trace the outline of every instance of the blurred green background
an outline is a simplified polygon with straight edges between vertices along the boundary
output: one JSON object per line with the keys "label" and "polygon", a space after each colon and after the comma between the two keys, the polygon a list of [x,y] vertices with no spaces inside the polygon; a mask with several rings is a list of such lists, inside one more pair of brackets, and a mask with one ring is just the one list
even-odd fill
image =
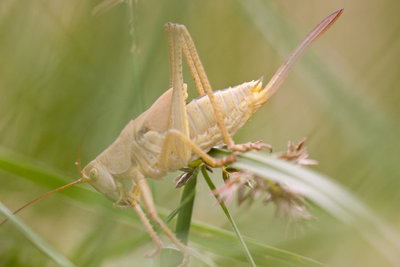
{"label": "blurred green background", "polygon": [[[399,138],[400,92],[399,87],[400,37],[399,2],[394,0],[374,1],[269,1],[265,0],[137,1],[131,9],[125,2],[93,16],[92,10],[100,1],[23,1],[1,0],[0,5],[0,145],[6,154],[18,153],[41,165],[57,170],[72,181],[78,177],[75,164],[80,140],[84,138],[81,157],[84,165],[104,150],[117,136],[126,123],[148,108],[169,86],[169,67],[166,40],[163,24],[169,21],[185,24],[193,37],[213,88],[220,89],[264,76],[265,83],[301,39],[327,15],[340,8],[345,9],[341,18],[310,50],[298,64],[277,95],[251,119],[235,137],[236,142],[263,140],[273,146],[275,151],[284,151],[288,140],[298,141],[306,136],[310,156],[320,162],[314,169],[329,176],[352,191],[393,227],[400,229],[400,192]],[[21,212],[20,218],[79,266],[151,266],[152,262],[143,255],[153,247],[139,224],[134,228],[116,213],[134,217],[133,212],[127,210],[114,213],[90,203],[103,202],[111,207],[101,194],[86,204],[58,193]],[[274,209],[257,202],[249,208],[231,204],[230,208],[243,234],[260,242],[318,260],[330,266],[390,266],[389,262],[356,232],[316,208],[310,210],[318,220],[293,225],[275,216]],[[0,228],[0,266],[41,266],[54,264],[26,239],[11,223]],[[57,185],[45,185],[0,171],[0,201],[13,210]],[[231,230],[229,224],[203,181],[199,178],[194,214],[194,220]],[[171,210],[178,205],[180,190],[174,189],[173,179],[178,174],[171,174],[162,181],[153,183],[155,200],[161,208]],[[185,66],[185,79],[190,88],[190,97],[196,97],[193,83]],[[247,266],[228,259],[218,259],[219,266],[233,265]]]}

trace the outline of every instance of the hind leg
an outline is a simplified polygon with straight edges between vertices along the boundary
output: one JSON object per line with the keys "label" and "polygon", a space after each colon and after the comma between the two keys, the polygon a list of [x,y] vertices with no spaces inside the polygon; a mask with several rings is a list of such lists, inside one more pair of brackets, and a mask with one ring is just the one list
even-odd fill
{"label": "hind leg", "polygon": [[[193,41],[188,31],[184,25],[168,23],[166,23],[165,28],[168,34],[178,36],[177,40],[179,43],[179,47],[183,52],[196,86],[199,95],[204,95],[204,91],[208,96],[216,118],[217,124],[221,132],[224,142],[230,150],[235,151],[242,152],[250,150],[259,150],[265,147],[270,149],[270,146],[259,142],[242,144],[235,144],[225,124],[220,108],[220,103],[215,99],[213,91]],[[177,64],[181,64],[181,63],[170,57],[171,69]],[[189,135],[185,135],[186,138]]]}

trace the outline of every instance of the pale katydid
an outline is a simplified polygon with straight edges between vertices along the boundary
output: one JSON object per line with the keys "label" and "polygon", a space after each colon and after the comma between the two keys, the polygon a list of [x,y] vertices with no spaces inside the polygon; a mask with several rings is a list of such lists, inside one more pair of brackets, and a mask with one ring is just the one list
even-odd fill
{"label": "pale katydid", "polygon": [[[183,254],[183,260],[180,266],[186,266],[189,260],[189,252],[187,248],[158,216],[146,178],[161,179],[168,171],[174,171],[186,166],[191,161],[200,158],[212,167],[218,167],[231,162],[235,159],[235,153],[265,147],[262,143],[235,144],[231,136],[242,127],[255,111],[269,100],[278,89],[295,63],[308,47],[331,26],[342,13],[342,9],[331,14],[313,29],[285,61],[263,89],[261,80],[247,82],[235,87],[213,92],[191,37],[184,25],[168,23],[164,27],[167,33],[170,65],[170,88],[146,111],[137,118],[129,122],[118,137],[111,145],[84,168],[79,170],[81,176],[79,180],[48,193],[28,203],[14,213],[50,194],[75,184],[87,182],[98,191],[114,202],[116,207],[127,208],[133,207],[157,247],[148,255],[155,255],[162,249],[163,244],[151,225],[146,215],[161,229]],[[197,90],[200,96],[186,103],[187,87],[183,80],[182,69],[182,51],[186,59]],[[213,147],[224,143],[234,153],[224,159],[215,159],[206,153]],[[144,206],[146,213],[141,209],[140,202]]]}

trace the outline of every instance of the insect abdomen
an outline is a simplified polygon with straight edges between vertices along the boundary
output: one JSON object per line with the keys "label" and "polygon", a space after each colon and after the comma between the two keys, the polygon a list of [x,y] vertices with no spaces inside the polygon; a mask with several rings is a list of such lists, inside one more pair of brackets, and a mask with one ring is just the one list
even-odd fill
{"label": "insect abdomen", "polygon": [[[234,87],[214,92],[215,99],[219,106],[225,125],[232,136],[237,130],[241,128],[244,124],[251,116],[265,101],[265,92],[261,88],[261,81],[252,81]],[[187,104],[187,110],[190,134],[190,138],[204,150],[207,151],[216,145],[223,144],[222,135],[217,123],[213,108],[207,95],[194,99]]]}

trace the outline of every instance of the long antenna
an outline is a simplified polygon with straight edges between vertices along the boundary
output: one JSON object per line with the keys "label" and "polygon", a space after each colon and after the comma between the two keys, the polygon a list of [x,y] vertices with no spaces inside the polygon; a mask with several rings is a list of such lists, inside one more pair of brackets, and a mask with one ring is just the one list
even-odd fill
{"label": "long antenna", "polygon": [[316,40],[335,22],[342,13],[344,9],[341,9],[331,14],[327,17],[310,32],[305,38],[296,48],[279,68],[268,83],[263,90],[266,90],[267,97],[266,95],[265,99],[267,100],[278,90],[280,86],[287,76],[289,72],[297,61],[304,53],[311,44]]}
{"label": "long antenna", "polygon": [[[82,139],[79,146],[76,164],[78,169],[79,174],[81,178],[73,182],[66,185],[60,187],[44,194],[45,195],[40,196],[37,198],[25,204],[21,207],[15,211],[14,210],[13,215],[17,214],[18,213],[25,208],[48,196],[59,191],[75,185],[77,184],[84,183],[88,181],[88,179],[84,177],[82,172],[81,165],[80,155],[81,153],[81,148],[83,139]],[[0,227],[9,220],[7,218],[0,223]]]}
{"label": "long antenna", "polygon": [[[48,196],[59,191],[75,185],[83,183],[88,182],[88,178],[85,178],[82,172],[81,165],[81,161],[80,157],[82,144],[84,138],[82,138],[78,148],[78,152],[77,159],[76,163],[79,174],[81,178],[75,181],[46,193],[43,195],[25,204],[21,207],[15,211],[14,210],[13,215],[17,214],[18,213],[25,208]],[[6,218],[0,223],[0,227],[9,220]]]}
{"label": "long antenna", "polygon": [[[43,195],[25,204],[21,207],[15,211],[14,210],[13,215],[17,214],[18,213],[25,208],[35,203],[43,198],[48,196],[59,191],[77,184],[83,183],[87,182],[87,179],[82,177],[82,178],[79,179],[73,182],[46,193]],[[1,222],[0,225],[1,226],[6,222],[9,220],[7,218]]]}

